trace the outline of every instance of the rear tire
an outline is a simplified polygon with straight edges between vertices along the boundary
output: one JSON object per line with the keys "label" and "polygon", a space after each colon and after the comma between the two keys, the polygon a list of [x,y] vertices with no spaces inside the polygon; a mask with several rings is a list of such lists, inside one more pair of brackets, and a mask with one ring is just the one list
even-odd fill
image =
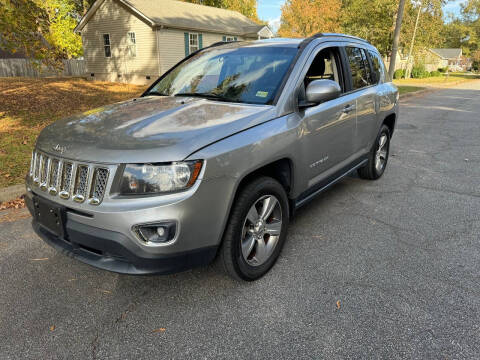
{"label": "rear tire", "polygon": [[262,177],[254,180],[241,189],[233,204],[229,220],[223,238],[218,260],[227,274],[237,280],[253,281],[266,274],[275,263],[282,249],[286,238],[289,216],[288,198],[284,188],[279,182],[269,177]]}
{"label": "rear tire", "polygon": [[388,162],[390,141],[390,131],[387,125],[382,125],[382,126],[373,146],[368,156],[368,161],[366,165],[358,169],[358,174],[360,178],[365,179],[374,180],[378,179],[382,176],[384,172]]}

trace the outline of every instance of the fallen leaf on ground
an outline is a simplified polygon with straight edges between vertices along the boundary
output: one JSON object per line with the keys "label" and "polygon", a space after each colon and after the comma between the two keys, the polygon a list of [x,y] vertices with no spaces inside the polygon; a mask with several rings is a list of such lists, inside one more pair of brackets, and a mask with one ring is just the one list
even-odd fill
{"label": "fallen leaf on ground", "polygon": [[0,210],[3,210],[13,208],[17,209],[25,207],[25,203],[23,197],[22,195],[22,197],[12,200],[0,203]]}
{"label": "fallen leaf on ground", "polygon": [[102,292],[106,294],[111,294],[111,291],[107,290],[101,289]]}
{"label": "fallen leaf on ground", "polygon": [[336,303],[337,309],[340,309],[341,305],[341,301],[339,299]]}
{"label": "fallen leaf on ground", "polygon": [[165,332],[166,330],[166,328],[157,328],[159,329],[154,329],[153,331],[154,333],[158,333]]}
{"label": "fallen leaf on ground", "polygon": [[50,259],[48,258],[37,258],[33,259],[29,259],[32,261],[44,261]]}
{"label": "fallen leaf on ground", "polygon": [[50,331],[54,331],[55,329],[55,325],[51,325],[50,327]]}

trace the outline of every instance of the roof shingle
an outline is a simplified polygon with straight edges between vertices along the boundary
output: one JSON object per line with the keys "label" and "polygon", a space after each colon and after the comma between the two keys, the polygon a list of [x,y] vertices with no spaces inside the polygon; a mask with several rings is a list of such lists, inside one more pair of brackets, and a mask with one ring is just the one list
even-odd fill
{"label": "roof shingle", "polygon": [[239,35],[255,33],[261,30],[265,26],[259,25],[238,12],[219,8],[172,0],[123,0],[123,2],[131,6],[153,21],[154,25],[170,27],[201,30],[217,32]]}
{"label": "roof shingle", "polygon": [[448,59],[455,59],[459,58],[462,54],[462,51],[459,47],[458,49],[454,48],[444,48],[442,49],[430,49],[430,50],[438,55],[443,58]]}

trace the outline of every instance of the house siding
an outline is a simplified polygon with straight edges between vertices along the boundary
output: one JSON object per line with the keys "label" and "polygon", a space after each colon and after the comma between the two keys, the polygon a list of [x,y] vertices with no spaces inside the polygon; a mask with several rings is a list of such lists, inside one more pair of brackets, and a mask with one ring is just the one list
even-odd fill
{"label": "house siding", "polygon": [[[162,74],[164,73],[185,57],[185,33],[193,33],[202,34],[202,42],[203,48],[207,47],[215,43],[223,40],[223,36],[228,34],[201,32],[191,30],[169,29],[158,29],[158,40],[160,48],[160,61]],[[243,38],[237,36],[237,40],[243,40]]]}
{"label": "house siding", "polygon": [[[114,0],[106,0],[98,9],[82,30],[82,39],[84,47],[84,55],[87,65],[87,76],[93,80],[99,80],[138,83],[151,83],[161,74],[157,49],[156,33],[150,26],[133,14],[122,5]],[[136,57],[129,56],[127,36],[129,32],[134,32],[136,39]],[[104,53],[103,34],[110,34],[111,57],[107,58]]]}

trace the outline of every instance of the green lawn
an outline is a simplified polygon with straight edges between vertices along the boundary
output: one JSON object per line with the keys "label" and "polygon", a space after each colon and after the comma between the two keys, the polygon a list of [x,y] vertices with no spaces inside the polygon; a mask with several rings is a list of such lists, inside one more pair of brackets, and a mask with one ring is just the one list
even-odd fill
{"label": "green lawn", "polygon": [[0,188],[15,184],[22,183],[29,167],[31,155],[35,140],[41,130],[49,124],[61,118],[78,113],[107,104],[131,98],[141,94],[145,87],[125,84],[101,82],[92,82],[77,78],[55,78],[37,79],[15,78],[0,78]]}
{"label": "green lawn", "polygon": [[480,75],[469,74],[459,73],[450,73],[448,76],[444,75],[437,77],[432,77],[421,79],[402,79],[394,80],[394,84],[398,86],[408,86],[431,87],[443,87],[450,86],[454,84],[465,82],[477,79],[480,79]]}
{"label": "green lawn", "polygon": [[409,86],[404,86],[402,85],[398,86],[397,84],[397,86],[399,90],[400,95],[408,93],[413,92],[419,91],[425,89],[425,87]]}

